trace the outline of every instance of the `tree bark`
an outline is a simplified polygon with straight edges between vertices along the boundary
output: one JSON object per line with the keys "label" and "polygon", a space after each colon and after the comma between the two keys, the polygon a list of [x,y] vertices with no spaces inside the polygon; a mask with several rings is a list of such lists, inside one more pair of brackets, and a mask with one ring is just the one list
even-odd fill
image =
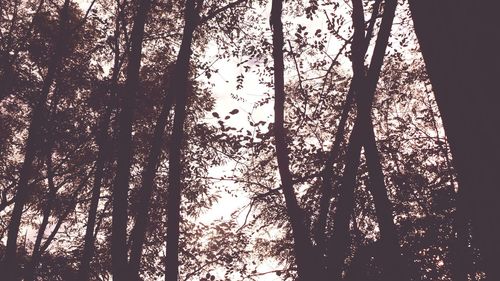
{"label": "tree bark", "polygon": [[[90,262],[93,256],[95,239],[93,234],[96,222],[97,212],[103,175],[104,175],[104,167],[106,162],[105,158],[107,146],[105,144],[106,140],[104,140],[106,133],[101,133],[98,154],[96,162],[96,172],[95,172],[89,211],[84,239],[84,246],[82,256],[80,260],[80,266],[78,276],[79,280],[84,281],[89,280],[90,268]],[[105,126],[107,131],[107,125],[109,123],[109,115],[107,121],[104,120],[101,122],[105,125],[101,126],[100,131]],[[106,120],[106,117],[102,118]]]}
{"label": "tree bark", "polygon": [[[500,168],[500,133],[499,129],[500,119],[498,112],[500,105],[497,90],[497,81],[500,76],[500,60],[499,49],[500,35],[497,29],[498,23],[497,19],[498,1],[471,2],[467,1],[445,1],[413,0],[409,2],[415,29],[442,119],[453,157],[453,163],[458,175],[459,189],[457,215],[469,216],[471,220],[473,240],[477,242],[486,273],[487,281],[500,280],[500,223],[500,208],[497,202],[499,185],[497,175]],[[459,280],[466,280],[466,272],[462,272]],[[458,218],[463,224],[466,218]],[[467,261],[456,261],[464,265]]]}
{"label": "tree bark", "polygon": [[[178,85],[175,79],[171,79],[172,82],[168,83],[163,104],[162,109],[157,119],[152,139],[150,145],[150,151],[146,165],[143,170],[141,183],[142,189],[141,196],[139,199],[139,208],[131,236],[131,244],[130,263],[129,263],[133,278],[139,280],[140,268],[140,261],[145,240],[145,236],[149,222],[149,217],[148,215],[151,204],[151,198],[157,169],[160,161],[164,136],[169,114],[171,110],[176,98],[184,92],[187,94],[187,87],[181,91],[175,89]],[[188,64],[188,69],[175,67],[171,78],[182,77],[187,82],[187,78],[191,53],[191,42],[196,27],[206,22],[219,14],[240,4],[248,0],[237,0],[211,12],[193,24],[189,22],[190,27],[184,30],[184,34],[183,39],[190,40],[182,44],[178,56],[178,63]],[[199,11],[192,15],[196,20],[199,16]],[[201,8],[202,2],[198,2],[196,10]]]}
{"label": "tree bark", "polygon": [[135,100],[140,84],[140,79],[139,74],[141,63],[143,38],[145,25],[151,2],[147,0],[137,2],[136,13],[130,38],[131,46],[126,73],[126,80],[121,103],[121,111],[119,115],[118,126],[118,146],[117,172],[113,187],[112,233],[111,242],[112,270],[113,280],[122,281],[128,280],[127,235],[128,213],[128,193],[131,163],[133,154],[132,139],[132,129],[133,115]]}
{"label": "tree bark", "polygon": [[55,48],[48,67],[47,74],[43,82],[40,94],[31,114],[31,121],[26,142],[25,153],[22,167],[20,173],[18,186],[16,191],[15,202],[9,226],[6,250],[4,258],[4,272],[7,273],[5,277],[7,281],[11,281],[15,280],[18,273],[16,258],[17,246],[17,239],[21,221],[24,206],[29,196],[28,184],[32,168],[32,163],[39,145],[38,142],[41,135],[41,129],[46,117],[46,101],[55,78],[59,70],[59,67],[63,58],[64,44],[64,39],[67,38],[66,29],[68,18],[70,0],[65,0],[64,4],[60,11],[59,22],[59,31],[60,35],[55,43]]}
{"label": "tree bark", "polygon": [[402,255],[397,228],[394,222],[394,215],[392,205],[388,196],[388,191],[384,181],[384,175],[373,129],[373,125],[370,118],[368,133],[365,140],[364,148],[368,169],[370,184],[369,188],[374,200],[375,210],[380,230],[380,245],[384,249],[384,253],[380,253],[379,256],[384,266],[384,274],[385,280],[391,281],[410,280],[408,274],[409,274],[408,265]]}
{"label": "tree bark", "polygon": [[45,206],[42,213],[43,217],[39,228],[37,234],[30,262],[27,264],[27,268],[25,270],[25,281],[33,281],[36,277],[36,273],[40,260],[42,252],[40,250],[41,245],[46,229],[48,225],[54,202],[56,199],[57,191],[60,186],[56,186],[54,179],[54,169],[52,157],[53,157],[53,148],[55,143],[54,136],[54,124],[52,116],[56,114],[60,97],[57,93],[58,82],[54,81],[55,89],[50,102],[48,115],[42,129],[44,141],[41,145],[40,149],[45,160],[48,188],[48,192]]}
{"label": "tree bark", "polygon": [[187,87],[189,68],[192,51],[191,47],[195,30],[200,19],[199,12],[203,4],[203,0],[186,0],[184,15],[185,22],[181,44],[171,79],[171,93],[175,95],[174,98],[175,105],[174,118],[171,141],[169,147],[169,181],[167,201],[167,233],[165,269],[166,270],[165,281],[178,281],[179,253],[178,245],[179,243],[180,228],[181,182],[182,166],[181,159],[182,155],[181,151],[184,134],[184,124],[186,116],[186,106],[189,95]]}

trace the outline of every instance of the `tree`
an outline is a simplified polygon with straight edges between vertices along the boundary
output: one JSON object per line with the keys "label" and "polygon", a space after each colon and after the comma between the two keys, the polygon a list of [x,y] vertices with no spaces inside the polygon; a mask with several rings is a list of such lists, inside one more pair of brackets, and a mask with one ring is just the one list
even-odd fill
{"label": "tree", "polygon": [[[19,228],[24,205],[29,194],[28,186],[28,182],[33,162],[37,148],[37,140],[40,135],[46,109],[45,107],[46,100],[58,71],[65,52],[64,40],[68,35],[67,24],[70,2],[69,0],[65,0],[64,4],[60,11],[59,20],[59,36],[55,43],[53,51],[50,58],[50,62],[47,68],[47,74],[44,80],[43,85],[35,106],[31,114],[32,118],[27,138],[23,165],[20,172],[18,187],[16,193],[16,198],[12,215],[9,225],[7,248],[4,259],[4,269],[17,268],[16,261],[17,241]],[[18,271],[5,270],[7,273],[7,280],[16,280],[14,274]]]}
{"label": "tree", "polygon": [[358,114],[350,138],[347,150],[347,163],[344,171],[338,209],[334,216],[335,228],[331,239],[329,253],[333,255],[331,272],[340,280],[343,260],[349,241],[347,229],[350,217],[350,211],[353,207],[353,193],[356,182],[356,171],[359,165],[361,148],[364,146],[368,165],[371,189],[381,230],[382,244],[388,252],[383,258],[384,271],[388,280],[401,280],[403,273],[399,270],[402,266],[397,266],[399,253],[399,239],[393,221],[393,215],[384,182],[384,177],[376,145],[370,113],[373,99],[385,52],[393,20],[397,2],[389,0],[384,7],[384,14],[368,73],[364,77],[364,56],[362,44],[364,37],[364,24],[362,4],[359,0],[353,3],[353,19],[355,30],[353,37],[353,65],[354,75],[352,83],[357,94],[356,98],[358,107]]}
{"label": "tree", "polygon": [[185,8],[185,23],[181,45],[177,59],[173,76],[172,93],[177,93],[175,97],[175,107],[172,134],[172,138],[169,149],[169,182],[167,204],[167,241],[166,246],[167,252],[165,264],[166,272],[165,281],[174,281],[178,280],[178,271],[179,263],[178,252],[180,225],[181,182],[181,174],[182,170],[181,161],[181,150],[184,132],[184,123],[186,116],[186,105],[188,98],[187,87],[187,83],[193,36],[200,17],[199,12],[204,1],[187,0]]}
{"label": "tree", "polygon": [[274,84],[275,90],[275,103],[274,110],[275,114],[274,129],[274,134],[276,150],[276,154],[283,193],[285,198],[286,206],[292,229],[292,234],[294,242],[294,254],[296,258],[298,276],[299,280],[311,280],[315,273],[314,266],[315,258],[312,254],[312,249],[307,231],[308,226],[306,225],[303,211],[298,204],[294,190],[292,176],[289,169],[289,152],[287,147],[286,132],[284,125],[284,104],[285,100],[283,50],[284,43],[283,26],[281,19],[283,1],[279,0],[273,0],[270,18],[270,22],[273,33]]}
{"label": "tree", "polygon": [[[498,33],[493,30],[494,22],[494,10],[498,7],[494,2],[473,4],[462,2],[450,2],[432,3],[428,1],[409,1],[415,29],[440,111],[443,119],[443,123],[453,156],[453,163],[458,175],[459,191],[457,225],[460,227],[457,232],[465,242],[467,218],[471,219],[473,240],[478,244],[486,272],[487,280],[497,280],[500,276],[497,257],[500,252],[500,245],[497,238],[500,234],[500,228],[496,222],[500,213],[494,200],[498,193],[496,175],[499,153],[498,144],[500,135],[497,129],[499,115],[495,113],[498,101],[494,93],[495,86],[493,82],[498,75],[498,55],[495,50],[498,43]],[[458,267],[464,268],[464,261],[458,261]],[[465,271],[458,279],[466,280]]]}
{"label": "tree", "polygon": [[[95,235],[97,220],[97,214],[106,165],[107,163],[111,162],[108,151],[111,150],[111,140],[108,132],[110,125],[115,102],[119,89],[119,78],[124,60],[124,56],[120,50],[120,39],[122,31],[124,8],[121,2],[117,1],[116,5],[115,20],[115,27],[113,35],[113,66],[110,79],[102,84],[104,104],[96,130],[95,142],[98,148],[92,191],[91,200],[88,212],[88,216],[84,240],[83,252],[81,256],[78,276],[78,280],[85,281],[89,280],[90,270],[90,263],[94,254],[95,242]],[[125,46],[126,50],[129,47]]]}
{"label": "tree", "polygon": [[136,2],[136,12],[130,38],[130,51],[128,55],[128,63],[126,71],[126,77],[127,77],[121,98],[121,110],[119,115],[118,132],[118,148],[117,171],[113,188],[113,225],[111,249],[112,253],[112,268],[113,278],[117,280],[127,280],[128,276],[127,263],[128,265],[127,245],[128,199],[129,181],[131,165],[131,159],[133,154],[132,143],[132,124],[135,100],[140,85],[139,74],[141,63],[142,46],[144,35],[144,28],[151,3],[149,0]]}

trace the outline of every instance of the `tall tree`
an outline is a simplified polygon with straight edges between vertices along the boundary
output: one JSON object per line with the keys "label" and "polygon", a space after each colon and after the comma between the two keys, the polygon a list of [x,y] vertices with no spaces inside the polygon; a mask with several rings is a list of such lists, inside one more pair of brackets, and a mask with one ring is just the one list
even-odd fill
{"label": "tall tree", "polygon": [[381,235],[389,253],[384,259],[384,271],[388,280],[401,280],[402,272],[395,266],[399,250],[398,238],[393,221],[393,217],[384,182],[384,178],[376,146],[371,117],[372,106],[377,84],[382,66],[395,12],[397,1],[386,1],[384,7],[384,13],[368,72],[365,76],[364,58],[366,50],[363,46],[363,41],[366,40],[364,33],[364,15],[362,1],[353,1],[353,18],[354,30],[352,50],[353,78],[351,82],[354,88],[357,106],[357,115],[354,126],[350,136],[346,154],[346,165],[342,179],[338,202],[337,210],[334,214],[334,231],[330,241],[328,252],[330,261],[328,265],[330,274],[340,281],[344,262],[350,241],[349,228],[349,223],[354,205],[354,191],[356,184],[357,171],[360,163],[361,149],[364,145],[369,171],[370,183],[372,187],[371,191],[375,199],[375,206],[381,228]]}
{"label": "tall tree", "polygon": [[[344,139],[344,137],[350,110],[354,99],[354,85],[352,82],[342,108],[342,111],[337,131],[335,133],[335,138],[326,161],[323,168],[321,188],[322,190],[319,208],[319,213],[315,229],[315,239],[319,248],[324,250],[324,245],[327,234],[325,229],[330,208],[330,204],[333,194],[333,166],[338,160],[341,148],[341,144]],[[366,35],[358,31],[355,32],[356,38],[356,44],[360,45],[358,52],[364,56],[365,56],[373,35],[373,31],[376,20],[379,15],[379,11],[382,0],[378,0],[373,3],[371,19],[370,19],[368,27],[366,29]],[[352,16],[360,17],[359,12],[357,12]],[[360,29],[362,26],[356,26],[356,30]],[[357,21],[358,25],[362,22]],[[363,30],[365,30],[363,22]]]}
{"label": "tall tree", "polygon": [[125,52],[120,52],[120,39],[123,22],[124,7],[120,0],[116,0],[116,7],[113,37],[113,65],[110,78],[105,83],[104,97],[101,99],[105,100],[96,131],[95,142],[98,147],[90,206],[89,206],[87,222],[84,239],[84,247],[80,262],[79,274],[78,279],[81,281],[88,281],[90,273],[90,263],[94,254],[95,242],[95,230],[97,222],[97,213],[106,164],[110,162],[109,155],[109,150],[111,150],[110,139],[108,132],[111,123],[112,113],[115,108],[116,100],[119,84],[119,78],[124,60],[124,56]]}
{"label": "tall tree", "polygon": [[[149,212],[151,204],[151,198],[153,191],[154,182],[161,159],[162,149],[164,145],[164,136],[170,112],[174,104],[180,95],[186,95],[188,100],[191,92],[188,88],[188,78],[190,66],[192,42],[195,30],[205,24],[210,20],[246,1],[247,0],[238,0],[222,6],[214,5],[205,16],[200,15],[203,2],[199,1],[195,3],[196,7],[194,12],[185,11],[185,27],[183,33],[181,45],[172,71],[167,71],[164,75],[164,80],[166,85],[163,91],[163,101],[160,112],[155,122],[154,130],[149,143],[149,152],[142,171],[141,186],[141,193],[138,200],[138,208],[130,239],[131,248],[130,251],[130,263],[129,263],[131,274],[135,279],[139,279],[141,258],[145,241],[147,229],[150,219]],[[172,139],[179,137],[184,138],[178,134]],[[187,2],[185,8],[188,9]]]}
{"label": "tall tree", "polygon": [[166,272],[165,277],[166,281],[178,281],[179,254],[180,217],[181,192],[181,181],[182,167],[181,150],[183,142],[184,130],[184,124],[186,116],[186,105],[189,97],[187,89],[189,68],[192,51],[191,47],[195,30],[200,18],[200,10],[203,5],[203,0],[186,0],[184,14],[184,26],[181,45],[179,51],[172,76],[171,93],[175,94],[175,105],[173,125],[169,150],[169,179],[167,203],[167,235],[165,268]]}
{"label": "tall tree", "polygon": [[56,40],[47,69],[47,73],[44,79],[41,90],[31,114],[31,121],[26,142],[24,159],[20,173],[15,202],[9,226],[8,235],[7,246],[4,258],[4,272],[7,272],[6,276],[6,280],[10,281],[16,279],[17,270],[10,270],[17,268],[16,259],[17,245],[17,241],[23,209],[30,192],[28,184],[32,168],[32,163],[39,145],[39,140],[46,113],[46,101],[65,54],[65,40],[68,36],[67,20],[68,22],[70,1],[66,0],[59,12],[59,35]]}
{"label": "tall tree", "polygon": [[[497,86],[495,82],[500,73],[499,63],[500,57],[498,51],[500,35],[496,29],[497,24],[495,12],[498,8],[498,3],[494,1],[472,3],[468,1],[409,1],[415,29],[433,88],[453,157],[453,163],[458,175],[459,189],[459,197],[457,210],[458,234],[465,241],[467,217],[471,220],[473,241],[479,246],[481,258],[483,260],[487,280],[500,280],[500,265],[498,257],[500,253],[500,224],[500,210],[495,200],[498,196],[498,181],[497,174],[500,169],[500,140],[498,108],[500,104],[495,90]],[[458,266],[464,268],[466,261],[458,261]],[[466,280],[465,271],[459,280]]]}
{"label": "tall tree", "polygon": [[170,112],[173,104],[173,93],[167,90],[167,91],[162,108],[155,125],[153,135],[150,142],[150,151],[142,172],[141,187],[141,195],[139,199],[138,210],[135,220],[130,239],[131,243],[130,258],[130,271],[134,279],[139,280],[140,264],[146,232],[150,219],[148,214],[150,209],[151,202],[151,198],[153,191],[154,180],[161,157],[165,130]]}
{"label": "tall tree", "polygon": [[48,186],[47,198],[42,212],[43,218],[38,230],[30,261],[26,267],[24,280],[29,281],[33,281],[36,275],[36,269],[38,268],[40,260],[42,254],[41,250],[42,240],[48,225],[50,216],[53,211],[53,207],[58,187],[56,185],[54,181],[53,160],[53,155],[54,137],[51,133],[54,131],[52,127],[53,121],[52,115],[54,115],[55,107],[57,104],[58,97],[55,97],[52,101],[49,112],[49,116],[46,123],[44,125],[43,131],[44,141],[42,145],[43,157],[46,158],[45,162]]}
{"label": "tall tree", "polygon": [[313,253],[311,243],[308,232],[309,227],[306,223],[304,212],[298,203],[294,188],[292,176],[289,166],[290,166],[289,152],[287,146],[287,135],[284,123],[284,116],[285,94],[283,49],[284,45],[283,25],[281,20],[283,5],[283,0],[273,0],[270,18],[270,22],[273,33],[273,48],[274,70],[274,89],[275,95],[274,116],[274,134],[279,173],[287,210],[291,225],[294,244],[294,255],[296,260],[298,276],[299,280],[312,280],[315,275],[319,278],[313,267],[317,262]]}
{"label": "tall tree", "polygon": [[142,54],[142,48],[144,36],[144,30],[151,3],[149,0],[135,2],[136,10],[130,40],[130,50],[128,56],[128,60],[125,85],[121,97],[121,110],[119,114],[118,126],[117,171],[113,186],[113,213],[111,250],[112,258],[112,270],[113,278],[119,281],[128,279],[127,229],[128,219],[128,196],[131,161],[133,153],[132,142],[132,123],[134,111],[134,105],[140,82],[139,76]]}

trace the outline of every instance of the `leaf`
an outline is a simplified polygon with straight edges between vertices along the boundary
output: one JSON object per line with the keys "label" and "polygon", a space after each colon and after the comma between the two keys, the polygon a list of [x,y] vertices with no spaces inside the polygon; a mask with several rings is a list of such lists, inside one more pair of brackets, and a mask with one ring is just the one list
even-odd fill
{"label": "leaf", "polygon": [[219,114],[216,112],[212,112],[212,115],[216,118],[220,118]]}
{"label": "leaf", "polygon": [[229,112],[229,113],[233,115],[238,113],[240,111],[237,109],[233,109],[233,110]]}

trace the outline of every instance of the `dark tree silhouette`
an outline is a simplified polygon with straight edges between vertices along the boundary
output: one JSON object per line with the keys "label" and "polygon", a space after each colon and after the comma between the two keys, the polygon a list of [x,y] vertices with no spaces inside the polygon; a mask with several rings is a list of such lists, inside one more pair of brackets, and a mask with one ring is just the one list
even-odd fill
{"label": "dark tree silhouette", "polygon": [[9,270],[12,268],[17,268],[16,259],[17,245],[17,241],[23,209],[30,192],[28,182],[29,181],[33,162],[37,149],[39,149],[39,140],[41,136],[42,126],[46,117],[46,101],[65,54],[65,40],[68,36],[68,31],[67,24],[70,4],[70,0],[66,0],[60,10],[59,21],[59,35],[56,40],[47,70],[40,93],[31,114],[31,121],[26,142],[25,152],[23,164],[20,173],[13,211],[9,224],[7,245],[3,263],[6,280],[9,281],[16,279],[17,270]]}
{"label": "dark tree silhouette", "polygon": [[184,18],[184,26],[181,45],[179,51],[172,76],[171,92],[175,97],[175,105],[174,116],[171,140],[169,147],[169,179],[167,203],[167,238],[166,247],[167,251],[165,264],[166,270],[165,281],[178,281],[180,223],[181,217],[180,213],[181,197],[182,155],[181,151],[184,137],[184,124],[186,117],[186,105],[189,97],[187,89],[190,60],[192,52],[191,47],[195,30],[200,19],[200,11],[204,1],[187,0],[185,5]]}
{"label": "dark tree silhouette", "polygon": [[112,272],[114,280],[127,280],[129,276],[128,273],[127,234],[128,212],[128,201],[129,181],[131,165],[131,161],[133,153],[132,144],[132,125],[136,95],[139,90],[140,82],[139,73],[141,64],[144,30],[151,2],[147,0],[145,1],[139,1],[136,5],[136,12],[130,38],[130,51],[128,55],[128,63],[126,71],[126,81],[121,94],[121,110],[119,114],[118,131],[118,149],[117,170],[113,188],[113,220],[111,250],[112,256]]}
{"label": "dark tree silhouette", "polygon": [[273,0],[270,18],[270,22],[273,33],[274,84],[275,96],[274,115],[274,135],[276,150],[276,155],[278,162],[278,168],[281,180],[281,184],[291,225],[294,244],[294,254],[296,259],[298,276],[299,280],[311,280],[316,273],[313,266],[318,264],[312,251],[312,247],[309,236],[307,232],[308,228],[305,218],[305,214],[297,202],[292,175],[289,168],[290,164],[289,153],[287,146],[287,134],[284,125],[284,106],[285,102],[283,48],[284,44],[283,25],[281,20],[283,5],[283,0]]}
{"label": "dark tree silhouette", "polygon": [[110,162],[109,155],[109,151],[112,150],[111,141],[108,131],[111,121],[112,114],[118,93],[118,82],[123,62],[124,62],[123,55],[120,51],[120,38],[122,27],[122,19],[124,12],[124,8],[120,1],[116,1],[115,21],[113,49],[113,65],[110,80],[105,82],[105,94],[103,99],[105,100],[103,109],[98,124],[95,141],[98,147],[92,191],[91,200],[88,212],[87,223],[85,231],[83,251],[81,256],[78,276],[78,280],[85,281],[89,280],[90,270],[90,263],[94,254],[95,242],[95,230],[97,222],[97,211],[101,193],[106,164]]}
{"label": "dark tree silhouette", "polygon": [[393,221],[393,216],[388,198],[375,140],[371,118],[371,108],[385,53],[397,3],[397,1],[386,1],[384,8],[384,13],[371,62],[370,67],[366,76],[364,66],[365,49],[362,42],[366,40],[364,34],[364,22],[363,9],[361,1],[353,1],[353,19],[355,30],[353,37],[353,47],[352,56],[354,76],[352,81],[356,98],[358,113],[349,141],[346,156],[346,167],[344,171],[340,193],[338,210],[334,215],[335,228],[331,239],[329,252],[331,256],[330,273],[340,280],[344,261],[349,243],[349,223],[354,202],[354,190],[356,183],[356,177],[361,155],[361,148],[364,147],[368,164],[370,183],[381,230],[382,243],[387,252],[383,257],[384,270],[387,280],[399,280],[403,278],[402,268],[398,265],[399,247],[398,236]]}
{"label": "dark tree silhouette", "polygon": [[[498,184],[497,173],[500,168],[499,160],[500,152],[500,133],[498,129],[500,118],[498,113],[499,100],[495,91],[496,87],[495,82],[500,73],[498,64],[500,57],[498,53],[499,34],[496,30],[495,12],[499,5],[493,1],[481,3],[471,3],[467,1],[409,1],[416,32],[443,121],[443,123],[453,156],[453,163],[458,174],[459,192],[457,212],[457,233],[462,241],[466,241],[466,220],[471,219],[473,241],[479,246],[480,254],[485,266],[487,280],[500,280],[500,269],[499,265],[500,245],[498,238],[500,234],[500,210],[495,202],[498,195]],[[457,268],[466,269],[465,261],[457,261]],[[462,272],[456,280],[467,280],[466,272]]]}

